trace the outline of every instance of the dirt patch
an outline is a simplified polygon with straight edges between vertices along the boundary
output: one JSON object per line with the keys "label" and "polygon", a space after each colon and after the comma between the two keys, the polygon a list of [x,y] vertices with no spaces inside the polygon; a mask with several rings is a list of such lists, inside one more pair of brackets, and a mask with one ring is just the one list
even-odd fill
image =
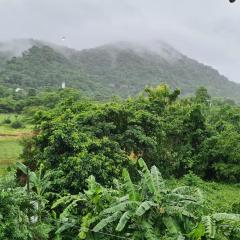
{"label": "dirt patch", "polygon": [[0,139],[3,138],[14,138],[18,139],[24,137],[30,137],[34,135],[33,133],[10,133],[4,134],[6,133],[0,133]]}

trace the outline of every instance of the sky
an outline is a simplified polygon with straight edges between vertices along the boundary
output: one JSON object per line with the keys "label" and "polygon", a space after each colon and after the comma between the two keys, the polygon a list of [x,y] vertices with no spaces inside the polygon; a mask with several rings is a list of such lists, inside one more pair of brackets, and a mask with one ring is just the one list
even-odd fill
{"label": "sky", "polygon": [[[80,49],[93,47],[111,42],[120,41],[148,41],[161,40],[165,41],[186,55],[215,68],[222,74],[228,77],[230,80],[240,82],[240,0],[231,5],[228,0],[0,0],[0,41],[21,38],[32,38],[66,45],[73,48]],[[60,40],[65,37],[65,41]]]}

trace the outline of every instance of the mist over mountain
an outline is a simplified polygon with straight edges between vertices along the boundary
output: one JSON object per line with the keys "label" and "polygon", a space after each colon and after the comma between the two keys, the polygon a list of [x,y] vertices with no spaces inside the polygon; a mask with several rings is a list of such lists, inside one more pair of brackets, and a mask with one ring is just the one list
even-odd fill
{"label": "mist over mountain", "polygon": [[155,86],[161,83],[166,83],[173,88],[180,88],[183,94],[193,94],[196,89],[201,86],[206,86],[212,96],[231,98],[235,100],[240,100],[239,93],[240,89],[240,85],[230,81],[216,70],[184,55],[166,43],[161,41],[136,43],[132,42],[118,42],[80,51],[57,45],[36,40],[22,39],[24,40],[15,40],[4,43],[0,43],[0,84],[13,88],[34,88],[39,89],[48,87],[59,88],[64,80],[67,86],[81,89],[90,96],[99,96],[110,97],[114,95],[118,95],[122,97],[126,97],[134,95],[143,90],[144,86]]}

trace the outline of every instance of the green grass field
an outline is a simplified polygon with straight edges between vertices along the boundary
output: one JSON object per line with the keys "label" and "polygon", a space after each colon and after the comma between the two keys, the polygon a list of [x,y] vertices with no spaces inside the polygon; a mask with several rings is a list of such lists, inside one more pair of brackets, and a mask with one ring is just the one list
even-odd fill
{"label": "green grass field", "polygon": [[[19,159],[19,155],[20,155],[22,151],[22,147],[20,143],[21,138],[30,134],[32,130],[32,126],[28,124],[25,123],[24,120],[23,116],[17,116],[13,114],[0,114],[0,175],[4,173],[8,167],[14,164]],[[24,127],[22,128],[15,129],[10,126],[10,124],[5,124],[2,122],[6,119],[10,119],[12,123],[14,121],[17,119],[24,122]]]}
{"label": "green grass field", "polygon": [[[210,211],[217,212],[226,212],[230,213],[233,212],[233,208],[235,204],[239,204],[240,207],[240,185],[238,184],[227,184],[216,182],[207,182],[202,180],[197,184],[192,186],[199,188],[201,191],[206,202],[209,207],[210,205]],[[176,180],[167,180],[166,182],[169,187],[172,188],[180,186],[188,185],[190,183],[182,179],[178,180],[174,179]]]}
{"label": "green grass field", "polygon": [[20,144],[20,140],[15,138],[11,138],[7,137],[9,138],[0,138],[0,175],[3,174],[6,169],[17,161],[19,156],[20,155],[22,151],[22,147]]}
{"label": "green grass field", "polygon": [[[33,127],[29,124],[26,124],[23,116],[19,115],[11,114],[0,114],[0,135],[16,135],[27,134],[31,132],[32,128]],[[19,120],[25,123],[23,128],[15,129],[10,126],[10,124],[5,124],[2,122],[6,119],[8,119],[12,122],[18,119]]]}

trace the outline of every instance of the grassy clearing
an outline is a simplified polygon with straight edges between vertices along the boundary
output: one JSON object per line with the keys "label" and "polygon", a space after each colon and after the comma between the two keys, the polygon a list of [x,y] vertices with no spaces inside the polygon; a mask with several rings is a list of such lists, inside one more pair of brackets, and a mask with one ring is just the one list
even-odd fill
{"label": "grassy clearing", "polygon": [[13,138],[9,138],[0,138],[0,174],[3,174],[6,169],[17,161],[19,156],[20,155],[22,151],[22,147],[20,144],[19,139]]}
{"label": "grassy clearing", "polygon": [[[29,124],[25,122],[25,120],[24,116],[20,115],[10,114],[0,114],[0,135],[22,135],[31,133],[32,129],[32,126]],[[25,123],[23,128],[16,129],[12,128],[10,124],[8,124],[4,123],[4,119],[5,120],[8,119],[12,122],[18,120]]]}
{"label": "grassy clearing", "polygon": [[205,187],[202,187],[204,195],[205,195],[207,200],[213,208],[214,212],[233,212],[233,205],[237,203],[238,204],[240,204],[240,185],[238,184],[232,184],[212,183],[204,183]]}
{"label": "grassy clearing", "polygon": [[[21,138],[30,134],[32,130],[32,126],[28,124],[24,121],[24,117],[20,115],[10,114],[0,114],[0,175],[4,173],[8,167],[15,163],[18,159],[22,151],[22,147],[20,143]],[[5,119],[10,119],[11,122],[18,120],[24,122],[24,126],[25,127],[16,129],[12,128],[10,124],[3,123]]]}
{"label": "grassy clearing", "polygon": [[25,135],[30,134],[32,130],[32,127],[29,125],[26,126],[26,127],[18,129],[14,129],[9,126],[4,125],[0,125],[0,134],[1,136],[6,135],[12,136]]}
{"label": "grassy clearing", "polygon": [[14,114],[9,113],[11,114],[0,114],[0,124],[2,124],[2,122],[6,119],[11,119],[9,120],[13,121],[17,119],[23,120],[23,116]]}
{"label": "grassy clearing", "polygon": [[[200,189],[206,202],[207,202],[207,205],[211,207],[210,211],[215,212],[226,212],[231,213],[236,211],[234,210],[233,212],[234,205],[237,204],[240,206],[240,185],[238,184],[228,184],[213,182],[208,182],[201,180],[197,180],[194,184],[190,184],[191,185]],[[185,179],[180,179],[182,180],[167,180],[167,185],[171,188],[179,186],[188,185],[189,185],[189,183],[190,182]]]}

